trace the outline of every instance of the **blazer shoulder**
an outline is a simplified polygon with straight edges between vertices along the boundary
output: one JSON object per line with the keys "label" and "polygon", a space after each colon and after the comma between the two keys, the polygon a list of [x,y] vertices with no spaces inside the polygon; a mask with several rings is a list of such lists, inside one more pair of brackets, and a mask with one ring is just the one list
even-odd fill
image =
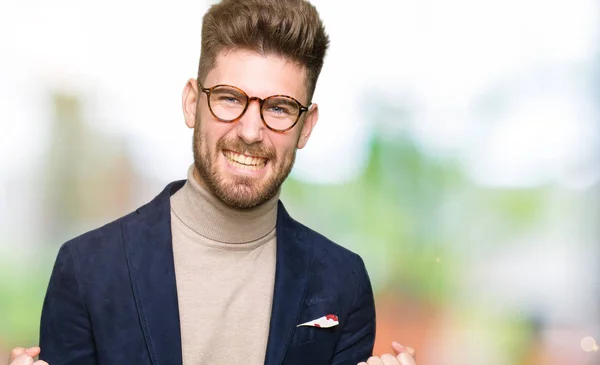
{"label": "blazer shoulder", "polygon": [[69,240],[61,246],[65,247],[69,246],[73,249],[79,250],[87,248],[90,245],[102,244],[103,245],[108,245],[120,243],[122,225],[127,222],[135,219],[138,214],[135,211],[96,228],[81,234]]}
{"label": "blazer shoulder", "polygon": [[306,237],[312,242],[315,258],[316,261],[320,261],[325,264],[338,268],[345,267],[349,267],[353,269],[359,267],[363,268],[364,264],[360,255],[341,245],[333,241],[324,235],[306,226],[299,222],[293,221],[298,225],[298,229],[302,230]]}
{"label": "blazer shoulder", "polygon": [[138,219],[146,219],[157,215],[161,217],[165,214],[169,214],[169,198],[172,194],[183,186],[186,180],[179,180],[169,184],[155,197],[150,201],[131,212],[102,226],[84,233],[64,243],[63,246],[69,246],[78,251],[82,249],[86,249],[91,246],[96,247],[99,243],[104,248],[120,245],[122,237],[122,227]]}

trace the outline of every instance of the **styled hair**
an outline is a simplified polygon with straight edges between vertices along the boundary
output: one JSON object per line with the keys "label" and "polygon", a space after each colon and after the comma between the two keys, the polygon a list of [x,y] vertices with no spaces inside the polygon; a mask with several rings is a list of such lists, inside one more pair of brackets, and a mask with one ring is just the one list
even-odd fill
{"label": "styled hair", "polygon": [[223,0],[209,8],[211,9],[203,16],[201,50],[198,72],[198,80],[204,81],[210,70],[215,67],[219,53],[235,49],[243,49],[256,52],[262,55],[275,55],[283,57],[305,67],[307,71],[307,85],[309,101],[311,101],[330,41],[315,6],[304,0]]}

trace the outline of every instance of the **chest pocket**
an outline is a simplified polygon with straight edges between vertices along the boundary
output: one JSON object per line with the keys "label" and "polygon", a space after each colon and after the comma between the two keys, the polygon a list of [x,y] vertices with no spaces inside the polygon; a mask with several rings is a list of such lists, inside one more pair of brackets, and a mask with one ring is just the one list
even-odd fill
{"label": "chest pocket", "polygon": [[299,324],[308,322],[330,314],[334,314],[340,318],[340,323],[336,326],[328,328],[323,328],[308,326],[301,326],[295,328],[284,362],[285,365],[300,364],[309,364],[313,365],[324,364],[328,364],[340,335],[343,324],[341,320],[346,317],[339,313],[340,307],[340,303],[328,302],[320,302],[304,307],[300,316]]}

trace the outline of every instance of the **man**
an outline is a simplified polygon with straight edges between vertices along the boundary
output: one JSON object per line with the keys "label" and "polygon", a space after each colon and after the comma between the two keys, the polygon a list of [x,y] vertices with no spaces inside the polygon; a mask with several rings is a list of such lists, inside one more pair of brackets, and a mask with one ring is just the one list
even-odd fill
{"label": "man", "polygon": [[189,168],[187,180],[170,183],[154,200],[126,216],[65,243],[59,251],[43,305],[40,335],[41,359],[52,365],[81,364],[349,364],[400,364],[402,354],[371,358],[375,336],[375,312],[371,285],[361,258],[290,218],[279,198],[280,188],[293,166],[296,150],[305,146],[318,119],[318,106],[311,101],[329,42],[316,9],[304,0],[225,0],[211,7],[203,19],[201,53],[197,80],[190,79],[183,90],[182,105],[186,125],[193,129],[194,164]]}

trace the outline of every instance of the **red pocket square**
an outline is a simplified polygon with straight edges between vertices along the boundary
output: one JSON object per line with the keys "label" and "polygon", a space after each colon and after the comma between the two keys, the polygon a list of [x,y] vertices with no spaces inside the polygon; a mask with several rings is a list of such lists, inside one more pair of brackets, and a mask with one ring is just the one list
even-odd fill
{"label": "red pocket square", "polygon": [[333,314],[329,314],[324,316],[308,322],[300,324],[296,327],[305,326],[309,326],[321,328],[328,328],[336,326],[339,324],[338,317]]}

